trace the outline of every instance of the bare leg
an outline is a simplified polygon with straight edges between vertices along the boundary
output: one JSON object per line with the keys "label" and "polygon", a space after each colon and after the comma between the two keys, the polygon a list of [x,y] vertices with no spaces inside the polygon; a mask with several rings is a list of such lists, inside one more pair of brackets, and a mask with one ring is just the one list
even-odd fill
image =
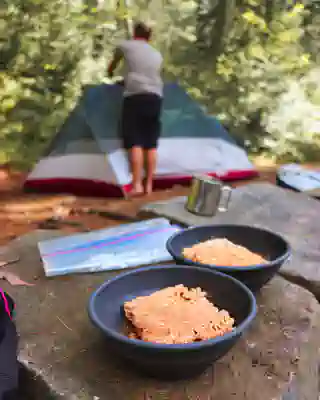
{"label": "bare leg", "polygon": [[139,195],[143,193],[143,177],[144,157],[143,150],[141,147],[135,146],[129,150],[129,157],[130,165],[132,176],[132,184],[133,186],[132,195]]}
{"label": "bare leg", "polygon": [[146,173],[145,190],[146,194],[151,194],[153,189],[153,178],[155,173],[157,160],[157,149],[149,149],[151,150],[146,150],[145,154],[146,162]]}

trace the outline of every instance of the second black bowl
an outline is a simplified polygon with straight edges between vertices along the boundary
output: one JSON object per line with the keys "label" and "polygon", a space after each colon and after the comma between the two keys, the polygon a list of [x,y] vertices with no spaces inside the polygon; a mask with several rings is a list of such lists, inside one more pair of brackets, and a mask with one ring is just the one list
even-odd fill
{"label": "second black bowl", "polygon": [[[177,263],[213,269],[229,274],[243,282],[253,291],[257,291],[269,281],[274,276],[281,266],[289,257],[291,253],[290,247],[287,241],[279,235],[267,230],[250,226],[240,225],[210,225],[195,227],[183,230],[173,235],[167,242],[167,249]],[[193,245],[214,238],[225,238],[238,245],[244,246],[251,251],[259,254],[269,261],[265,263],[256,265],[240,266],[226,266],[203,264],[186,259],[182,254],[184,249]]]}

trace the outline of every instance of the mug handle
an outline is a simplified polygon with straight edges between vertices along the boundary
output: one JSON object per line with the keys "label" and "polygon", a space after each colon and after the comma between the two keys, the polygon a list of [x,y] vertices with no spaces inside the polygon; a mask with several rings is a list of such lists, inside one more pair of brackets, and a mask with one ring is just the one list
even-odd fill
{"label": "mug handle", "polygon": [[232,189],[231,187],[227,186],[223,186],[221,189],[222,197],[221,195],[220,203],[218,209],[219,212],[226,212],[228,209],[231,197]]}

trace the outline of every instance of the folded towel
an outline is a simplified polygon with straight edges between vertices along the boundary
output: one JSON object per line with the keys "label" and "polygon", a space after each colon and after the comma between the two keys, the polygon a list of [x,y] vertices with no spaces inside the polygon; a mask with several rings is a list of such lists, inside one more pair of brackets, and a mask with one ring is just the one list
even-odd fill
{"label": "folded towel", "polygon": [[278,169],[277,176],[279,185],[291,188],[295,190],[303,192],[315,197],[320,196],[320,171],[306,169],[296,164],[290,164],[282,166]]}

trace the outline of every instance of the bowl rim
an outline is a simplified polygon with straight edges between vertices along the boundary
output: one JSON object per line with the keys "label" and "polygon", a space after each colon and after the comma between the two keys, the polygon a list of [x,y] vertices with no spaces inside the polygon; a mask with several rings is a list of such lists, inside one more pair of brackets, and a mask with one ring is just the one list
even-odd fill
{"label": "bowl rim", "polygon": [[[232,339],[242,334],[246,330],[257,315],[257,306],[256,299],[252,291],[247,286],[237,279],[233,277],[216,270],[210,270],[192,266],[172,264],[167,264],[162,266],[154,265],[139,268],[120,274],[117,276],[108,280],[98,287],[90,297],[88,305],[88,311],[89,317],[93,324],[103,331],[106,334],[116,340],[125,344],[137,346],[141,348],[145,348],[161,350],[172,350],[176,351],[195,350],[210,347],[221,342]],[[246,294],[250,303],[250,312],[243,322],[235,327],[232,331],[222,336],[207,340],[185,344],[162,344],[150,342],[146,342],[138,339],[134,339],[127,337],[127,336],[105,326],[100,320],[95,310],[95,301],[99,294],[115,282],[128,276],[150,271],[159,270],[163,271],[167,269],[191,270],[197,270],[202,273],[205,271],[214,275],[218,275],[225,279],[229,280],[240,287]]]}
{"label": "bowl rim", "polygon": [[[175,233],[167,240],[166,245],[167,250],[173,258],[177,261],[182,262],[187,265],[194,266],[203,267],[211,269],[219,270],[223,272],[239,272],[250,271],[273,267],[277,264],[281,264],[287,260],[290,256],[292,252],[291,247],[287,240],[279,234],[267,229],[249,225],[239,224],[212,224],[210,225],[193,226],[189,228],[183,229]],[[273,260],[258,264],[253,264],[245,266],[230,266],[210,264],[204,264],[190,260],[186,258],[181,255],[177,255],[173,248],[172,243],[177,237],[182,235],[186,232],[193,231],[203,228],[211,228],[244,228],[253,230],[261,232],[265,232],[275,237],[283,243],[286,249],[284,253],[278,257]]]}

